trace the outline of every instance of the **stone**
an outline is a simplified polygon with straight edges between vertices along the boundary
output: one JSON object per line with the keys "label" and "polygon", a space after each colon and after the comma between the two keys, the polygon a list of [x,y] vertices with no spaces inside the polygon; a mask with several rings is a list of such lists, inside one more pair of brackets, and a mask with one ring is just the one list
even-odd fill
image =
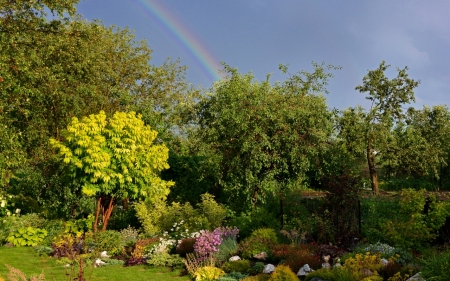
{"label": "stone", "polygon": [[297,273],[297,276],[301,277],[305,276],[314,271],[314,270],[310,268],[308,264],[305,264],[305,265],[301,267]]}
{"label": "stone", "polygon": [[103,258],[108,258],[111,256],[107,255],[107,251],[103,251],[102,253],[101,251],[100,257]]}
{"label": "stone", "polygon": [[424,279],[420,276],[420,272],[418,273],[406,280],[407,281],[425,281],[425,279]]}
{"label": "stone", "polygon": [[383,259],[382,257],[381,262],[385,267],[388,263],[388,260],[384,258]]}
{"label": "stone", "polygon": [[266,264],[263,270],[263,273],[268,274],[272,273],[275,269],[275,266],[271,264],[267,264],[267,266]]}
{"label": "stone", "polygon": [[242,259],[238,256],[233,256],[229,258],[229,260],[230,262],[240,260]]}
{"label": "stone", "polygon": [[265,260],[268,256],[266,252],[262,252],[258,254],[255,254],[254,257],[256,259],[262,260]]}
{"label": "stone", "polygon": [[97,259],[94,264],[95,269],[96,268],[106,264],[106,263],[101,260],[102,259]]}

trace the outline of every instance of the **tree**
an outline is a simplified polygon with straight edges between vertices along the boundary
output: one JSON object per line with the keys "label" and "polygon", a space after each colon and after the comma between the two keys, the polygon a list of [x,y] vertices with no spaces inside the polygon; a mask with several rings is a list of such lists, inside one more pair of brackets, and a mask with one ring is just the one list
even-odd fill
{"label": "tree", "polygon": [[150,199],[165,198],[169,192],[169,187],[173,185],[173,182],[163,180],[158,176],[162,170],[170,168],[167,163],[168,155],[168,148],[163,144],[154,144],[157,133],[148,126],[133,112],[128,113],[120,112],[115,113],[108,121],[105,112],[102,111],[98,114],[85,117],[80,121],[74,117],[68,127],[63,133],[64,138],[62,142],[52,138],[49,143],[58,150],[58,154],[62,157],[70,175],[81,180],[84,194],[97,197],[97,207],[94,230],[97,230],[100,211],[102,215],[103,230],[105,230],[116,199],[144,197]]}
{"label": "tree", "polygon": [[[77,208],[78,201],[67,202],[67,198],[79,197],[80,186],[75,182],[63,182],[61,169],[49,146],[49,137],[62,141],[61,133],[74,117],[80,118],[103,110],[109,116],[118,111],[135,111],[141,114],[144,120],[160,133],[158,137],[168,141],[172,136],[171,131],[183,131],[185,111],[191,108],[197,93],[184,79],[185,67],[169,60],[161,66],[150,65],[151,50],[145,41],[137,42],[133,34],[126,28],[106,27],[99,21],[89,22],[76,15],[77,0],[41,0],[31,1],[20,0],[16,1],[0,1],[0,122],[8,128],[0,133],[0,157],[8,160],[0,161],[2,172],[1,186],[16,194],[23,194],[38,201],[51,214],[57,213],[56,209],[69,208],[65,213],[71,213],[70,208]],[[57,192],[50,192],[60,187],[68,187]],[[54,17],[47,17],[51,11]]]}
{"label": "tree", "polygon": [[[419,82],[409,78],[407,72],[408,68],[401,69],[397,68],[398,73],[396,78],[390,79],[386,77],[385,72],[389,66],[383,61],[377,69],[369,71],[367,75],[363,77],[363,84],[356,87],[361,93],[368,93],[367,99],[372,102],[371,107],[368,111],[364,113],[364,131],[362,135],[364,144],[372,188],[375,194],[379,194],[378,177],[378,173],[376,167],[376,158],[387,152],[387,143],[395,122],[399,122],[405,118],[402,107],[405,104],[415,101],[414,96],[414,89],[418,86]],[[348,127],[343,130],[352,130],[352,128]]]}
{"label": "tree", "polygon": [[326,149],[326,143],[332,132],[331,114],[328,110],[323,96],[313,94],[324,90],[329,75],[322,65],[315,64],[314,73],[302,72],[294,75],[284,82],[271,85],[268,79],[263,82],[255,81],[253,74],[240,75],[237,70],[225,65],[225,69],[231,76],[216,83],[211,92],[199,103],[199,114],[200,132],[204,141],[210,144],[220,157],[221,174],[219,182],[228,196],[230,204],[235,204],[235,209],[245,209],[245,207],[263,200],[268,193],[281,194],[289,187],[298,186],[306,180],[306,173],[314,167],[320,166],[320,152]]}

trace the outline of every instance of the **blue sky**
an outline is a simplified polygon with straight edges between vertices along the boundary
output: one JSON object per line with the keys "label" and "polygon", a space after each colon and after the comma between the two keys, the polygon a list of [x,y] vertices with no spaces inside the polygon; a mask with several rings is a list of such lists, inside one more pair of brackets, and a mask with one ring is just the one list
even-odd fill
{"label": "blue sky", "polygon": [[379,0],[375,1],[353,0],[280,0],[276,1],[254,0],[190,0],[83,0],[78,7],[78,12],[87,20],[100,19],[107,25],[127,26],[134,31],[138,39],[146,39],[153,52],[152,64],[159,65],[169,57],[181,60],[181,64],[188,66],[187,79],[193,84],[209,88],[213,81],[196,57],[159,20],[146,9],[144,3],[163,7],[196,38],[203,48],[218,62],[224,62],[244,73],[252,71],[259,80],[264,80],[268,73],[272,73],[271,82],[286,79],[277,68],[280,63],[289,64],[289,71],[312,70],[311,61],[342,66],[329,83],[328,106],[340,109],[359,104],[368,107],[365,95],[354,90],[368,70],[377,68],[383,59],[392,66],[388,74],[392,79],[395,75],[395,68],[409,66],[409,76],[422,82],[416,90],[416,107],[450,104],[450,0]]}

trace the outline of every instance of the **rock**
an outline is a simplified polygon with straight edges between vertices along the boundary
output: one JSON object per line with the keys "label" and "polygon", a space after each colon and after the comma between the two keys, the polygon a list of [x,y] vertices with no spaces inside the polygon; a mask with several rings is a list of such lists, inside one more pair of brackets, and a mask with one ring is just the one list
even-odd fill
{"label": "rock", "polygon": [[418,273],[406,280],[407,281],[425,281],[425,279],[424,279],[420,276],[420,272]]}
{"label": "rock", "polygon": [[103,258],[107,258],[111,257],[107,255],[107,251],[103,251],[102,253],[101,251],[100,257]]}
{"label": "rock", "polygon": [[301,277],[304,276],[305,276],[314,271],[314,270],[310,268],[308,264],[305,264],[304,266],[300,268],[297,274],[297,276]]}
{"label": "rock", "polygon": [[261,260],[265,260],[268,256],[266,252],[262,252],[258,254],[256,254],[255,253],[254,258]]}
{"label": "rock", "polygon": [[388,263],[388,260],[383,258],[382,257],[381,262],[385,267]]}
{"label": "rock", "polygon": [[233,256],[229,258],[229,260],[230,262],[240,260],[242,259],[238,256]]}
{"label": "rock", "polygon": [[97,259],[94,264],[95,269],[96,268],[106,264],[106,263],[101,260],[102,259]]}
{"label": "rock", "polygon": [[330,269],[331,267],[330,263],[326,262],[324,263],[322,263],[322,268],[326,269]]}
{"label": "rock", "polygon": [[263,273],[269,274],[273,272],[275,270],[275,266],[271,264],[267,264],[267,266],[266,264],[263,270]]}

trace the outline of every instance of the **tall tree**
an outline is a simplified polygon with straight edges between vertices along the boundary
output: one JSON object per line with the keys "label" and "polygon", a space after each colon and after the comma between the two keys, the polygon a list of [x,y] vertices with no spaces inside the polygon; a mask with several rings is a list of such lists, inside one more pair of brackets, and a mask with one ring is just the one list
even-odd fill
{"label": "tall tree", "polygon": [[161,171],[169,168],[167,163],[168,155],[168,148],[163,144],[154,144],[157,133],[148,126],[133,112],[128,113],[116,112],[111,119],[107,119],[105,112],[101,111],[98,115],[91,115],[80,120],[73,118],[71,123],[63,133],[64,139],[63,143],[55,139],[50,139],[51,145],[56,148],[63,161],[68,167],[68,172],[74,177],[80,179],[83,185],[83,194],[97,197],[97,209],[94,227],[96,231],[99,221],[99,214],[102,213],[102,230],[105,230],[116,199],[145,197],[151,200],[165,198],[169,192],[169,187],[173,185],[173,182],[162,180],[159,175]]}
{"label": "tall tree", "polygon": [[[383,61],[378,68],[374,70],[370,70],[366,76],[364,76],[362,85],[359,85],[355,88],[362,93],[368,93],[367,99],[371,101],[371,106],[369,110],[364,113],[364,126],[363,139],[372,188],[375,194],[379,194],[378,174],[376,166],[376,158],[387,152],[387,142],[389,142],[389,136],[395,123],[401,122],[405,117],[402,107],[406,104],[415,101],[414,94],[414,89],[418,86],[419,82],[409,78],[407,72],[408,68],[401,69],[397,68],[397,77],[390,79],[386,77],[385,72],[389,66]],[[348,131],[352,129],[347,127]]]}
{"label": "tall tree", "polygon": [[[62,182],[62,171],[57,160],[50,151],[48,138],[61,139],[61,132],[70,122],[72,117],[80,118],[103,110],[109,116],[118,111],[135,111],[142,114],[144,120],[160,133],[159,137],[166,139],[171,137],[170,131],[181,132],[186,112],[195,101],[194,97],[198,92],[186,82],[183,75],[186,68],[169,60],[160,67],[149,65],[152,52],[145,41],[137,42],[129,30],[105,26],[99,21],[87,22],[76,15],[77,0],[41,0],[31,1],[19,0],[15,1],[0,1],[0,120],[7,128],[0,133],[0,158],[9,160],[0,162],[2,170],[2,185],[13,187],[11,192],[22,193],[38,200],[40,204],[53,209],[47,213],[55,213],[54,204],[65,201],[70,197],[77,201],[67,193],[81,188],[76,182]],[[61,199],[55,198],[48,198],[60,194]],[[54,17],[48,17],[47,12],[52,12]],[[67,202],[63,206],[73,205]]]}
{"label": "tall tree", "polygon": [[283,189],[305,180],[307,171],[320,164],[320,152],[326,148],[326,143],[332,132],[331,114],[328,110],[324,97],[315,93],[326,91],[325,86],[330,75],[323,65],[315,65],[314,73],[302,72],[293,75],[284,82],[271,85],[268,79],[263,82],[256,81],[251,73],[243,75],[233,68],[224,66],[231,76],[214,84],[212,92],[201,101],[199,113],[200,130],[204,140],[212,146],[221,158],[221,169],[220,184],[229,196],[230,204],[234,204],[237,209],[242,209],[263,200],[268,193],[280,193]]}

